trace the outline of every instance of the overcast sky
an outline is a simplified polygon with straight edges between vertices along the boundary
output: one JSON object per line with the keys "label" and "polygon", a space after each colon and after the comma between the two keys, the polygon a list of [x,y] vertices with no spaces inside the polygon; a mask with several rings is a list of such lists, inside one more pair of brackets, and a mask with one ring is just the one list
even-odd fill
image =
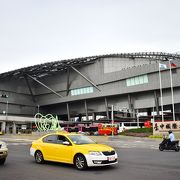
{"label": "overcast sky", "polygon": [[115,53],[136,52],[155,52],[180,53],[180,25],[179,21],[180,17],[180,0],[0,0],[0,73],[19,68],[42,63],[73,58]]}

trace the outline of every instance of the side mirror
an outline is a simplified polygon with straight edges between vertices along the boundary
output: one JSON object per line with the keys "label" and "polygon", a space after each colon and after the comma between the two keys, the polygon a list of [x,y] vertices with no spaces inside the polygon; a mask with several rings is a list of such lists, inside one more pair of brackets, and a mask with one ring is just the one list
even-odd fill
{"label": "side mirror", "polygon": [[63,145],[70,145],[70,142],[66,141],[65,142],[64,140]]}

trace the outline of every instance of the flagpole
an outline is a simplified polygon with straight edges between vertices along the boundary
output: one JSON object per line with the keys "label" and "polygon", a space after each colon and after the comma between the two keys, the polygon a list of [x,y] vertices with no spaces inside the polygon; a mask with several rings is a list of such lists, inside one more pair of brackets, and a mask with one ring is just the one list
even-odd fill
{"label": "flagpole", "polygon": [[169,64],[170,72],[169,70],[170,74],[170,78],[171,90],[172,103],[173,113],[173,121],[175,121],[175,112],[174,103],[174,99],[173,86],[172,76],[172,72],[171,63],[169,59],[168,62],[169,60]]}
{"label": "flagpole", "polygon": [[160,66],[160,62],[159,64],[159,78],[160,86],[160,90],[161,104],[161,111],[162,117],[162,121],[164,121],[164,116],[163,103],[162,90],[162,84],[161,77]]}

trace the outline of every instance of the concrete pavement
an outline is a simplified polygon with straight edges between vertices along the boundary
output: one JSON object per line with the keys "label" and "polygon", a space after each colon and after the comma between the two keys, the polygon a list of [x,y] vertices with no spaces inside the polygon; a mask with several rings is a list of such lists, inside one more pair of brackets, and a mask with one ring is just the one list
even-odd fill
{"label": "concrete pavement", "polygon": [[[152,141],[162,141],[162,139],[149,138],[128,136],[116,135],[118,136],[88,136],[97,142],[99,143],[103,143],[113,141],[122,141],[120,140],[127,141],[137,141],[141,140]],[[15,134],[17,135],[9,134],[1,135],[0,138],[0,140],[17,140],[21,141],[19,140],[26,141],[32,141],[37,139],[43,136],[44,134],[45,133],[41,134],[43,133],[39,133],[35,134]]]}
{"label": "concrete pavement", "polygon": [[[99,143],[110,145],[111,147],[118,148],[133,148],[154,149],[158,149],[159,145],[159,143],[163,140],[159,139],[155,139],[138,137],[126,136],[119,135],[117,136],[89,136],[90,138]],[[31,144],[32,141],[37,139],[41,137],[42,135],[43,134],[29,135],[24,134],[16,135],[7,134],[5,135],[0,136],[0,140],[2,140],[8,143],[8,145],[24,145]]]}

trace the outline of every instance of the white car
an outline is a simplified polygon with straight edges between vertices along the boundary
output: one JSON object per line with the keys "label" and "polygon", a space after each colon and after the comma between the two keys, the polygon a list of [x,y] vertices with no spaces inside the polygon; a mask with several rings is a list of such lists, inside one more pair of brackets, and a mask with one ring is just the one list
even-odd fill
{"label": "white car", "polygon": [[6,160],[8,154],[8,150],[7,145],[5,142],[1,141],[0,142],[0,165],[4,164]]}

